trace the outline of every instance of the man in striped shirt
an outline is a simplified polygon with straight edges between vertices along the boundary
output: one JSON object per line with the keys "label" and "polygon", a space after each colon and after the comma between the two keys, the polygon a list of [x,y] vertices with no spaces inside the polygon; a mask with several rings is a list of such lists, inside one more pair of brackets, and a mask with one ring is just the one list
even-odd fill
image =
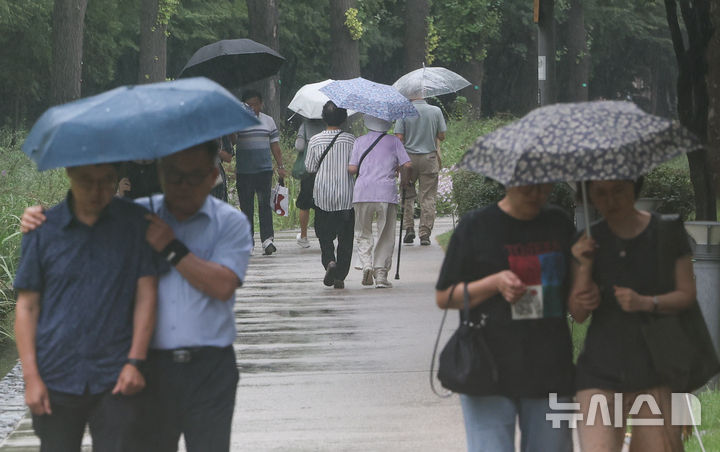
{"label": "man in striped shirt", "polygon": [[[332,101],[328,101],[323,108],[322,116],[328,128],[310,138],[305,163],[307,171],[316,175],[313,193],[315,208],[315,231],[320,243],[322,263],[326,271],[323,283],[327,286],[333,286],[337,289],[344,289],[344,281],[350,269],[354,237],[353,179],[347,170],[355,139],[353,135],[341,131],[340,126],[347,118],[347,111],[336,106]],[[336,257],[334,241],[337,237],[338,244]]]}
{"label": "man in striped shirt", "polygon": [[243,92],[242,101],[251,107],[260,121],[260,125],[254,126],[237,133],[236,152],[236,184],[239,203],[241,209],[249,219],[251,227],[251,234],[255,234],[253,225],[255,196],[257,193],[260,234],[264,254],[269,255],[276,251],[273,241],[274,237],[272,210],[270,203],[271,189],[273,170],[271,155],[276,159],[279,177],[283,178],[287,176],[283,163],[281,151],[279,144],[279,133],[273,118],[261,112],[262,106],[262,98],[259,92],[252,90]]}

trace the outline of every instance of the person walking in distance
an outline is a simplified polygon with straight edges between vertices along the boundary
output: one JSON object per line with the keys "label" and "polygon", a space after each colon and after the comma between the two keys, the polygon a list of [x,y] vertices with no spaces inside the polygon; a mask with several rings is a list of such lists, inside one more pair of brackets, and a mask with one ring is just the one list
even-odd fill
{"label": "person walking in distance", "polygon": [[310,248],[310,243],[307,235],[310,213],[310,209],[314,207],[313,200],[313,188],[315,180],[315,176],[306,171],[305,160],[310,140],[313,136],[321,132],[326,128],[323,120],[303,118],[302,124],[298,130],[295,146],[298,155],[291,174],[300,181],[300,191],[297,197],[296,204],[300,225],[300,231],[296,238],[298,246],[302,248]]}
{"label": "person walking in distance", "polygon": [[[355,139],[353,135],[341,131],[340,126],[347,118],[347,111],[336,106],[332,101],[328,101],[323,108],[322,116],[327,125],[327,129],[311,138],[305,163],[308,172],[316,173],[313,195],[315,206],[315,231],[320,243],[322,264],[326,271],[323,283],[327,286],[333,286],[337,289],[342,289],[351,264],[353,246],[355,217],[352,203],[354,181],[348,170],[349,161]],[[338,242],[336,257],[334,241],[336,238]]]}
{"label": "person walking in distance", "polygon": [[[436,142],[445,140],[446,124],[440,108],[430,105],[423,98],[413,98],[412,102],[418,112],[418,117],[403,118],[395,123],[395,135],[403,142],[412,163],[408,184],[405,189],[404,220],[403,228],[406,232],[402,243],[412,244],[416,236],[414,226],[414,203],[417,198],[420,205],[419,237],[421,245],[430,245],[430,235],[433,228],[436,212],[436,202],[438,183],[438,176],[441,163]],[[417,182],[418,188],[414,188]]]}
{"label": "person walking in distance", "polygon": [[260,121],[259,125],[247,128],[236,134],[236,183],[238,198],[241,210],[245,213],[250,221],[251,231],[254,235],[253,223],[255,198],[257,194],[260,237],[264,255],[271,255],[277,250],[273,243],[274,237],[272,210],[270,203],[273,169],[271,155],[275,159],[279,177],[285,178],[288,174],[284,168],[281,150],[279,144],[279,132],[273,118],[261,112],[263,101],[260,93],[253,90],[243,92],[242,99],[254,112]]}
{"label": "person walking in distance", "polygon": [[[391,265],[395,241],[396,221],[398,199],[396,179],[398,174],[402,169],[402,181],[406,180],[411,164],[402,142],[396,136],[386,134],[392,124],[388,121],[365,114],[364,121],[369,133],[356,139],[348,170],[358,176],[354,188],[353,203],[355,214],[355,236],[358,260],[363,272],[362,285],[372,285],[374,279],[376,289],[393,287],[387,277]],[[378,238],[375,243],[372,232],[373,219],[377,215]]]}

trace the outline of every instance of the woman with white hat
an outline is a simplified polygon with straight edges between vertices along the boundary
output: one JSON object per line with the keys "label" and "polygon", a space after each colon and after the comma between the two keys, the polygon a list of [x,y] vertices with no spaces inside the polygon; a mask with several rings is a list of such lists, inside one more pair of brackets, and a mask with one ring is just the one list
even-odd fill
{"label": "woman with white hat", "polygon": [[[355,211],[355,238],[358,261],[363,270],[362,285],[373,285],[377,288],[388,288],[392,286],[387,277],[391,266],[394,247],[395,228],[398,197],[396,178],[401,169],[409,170],[411,163],[402,143],[396,136],[386,134],[391,126],[391,122],[365,114],[364,120],[365,124],[370,132],[356,139],[349,163],[348,172],[357,175],[353,194],[353,204]],[[375,242],[372,232],[373,219],[377,213],[378,240]]]}

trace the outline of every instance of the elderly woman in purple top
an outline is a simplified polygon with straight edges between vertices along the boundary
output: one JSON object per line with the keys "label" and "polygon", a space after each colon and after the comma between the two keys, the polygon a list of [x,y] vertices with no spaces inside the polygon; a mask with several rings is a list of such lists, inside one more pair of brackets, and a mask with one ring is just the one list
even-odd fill
{"label": "elderly woman in purple top", "polygon": [[[348,169],[349,173],[358,175],[354,188],[353,203],[355,211],[355,238],[358,260],[363,270],[362,285],[371,285],[375,283],[375,288],[388,288],[392,286],[387,277],[391,265],[394,248],[395,226],[398,198],[396,183],[397,174],[401,168],[410,169],[410,160],[401,141],[393,135],[386,134],[392,123],[365,114],[364,122],[370,132],[356,139],[352,152]],[[378,239],[374,244],[372,226],[374,214],[377,214]]]}

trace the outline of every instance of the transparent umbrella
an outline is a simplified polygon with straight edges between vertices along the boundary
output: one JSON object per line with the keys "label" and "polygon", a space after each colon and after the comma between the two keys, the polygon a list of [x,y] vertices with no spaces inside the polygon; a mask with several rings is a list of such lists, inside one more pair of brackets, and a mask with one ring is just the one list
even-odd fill
{"label": "transparent umbrella", "polygon": [[424,67],[406,74],[397,80],[392,86],[409,99],[432,97],[455,92],[470,85],[470,82],[458,74],[443,67]]}

